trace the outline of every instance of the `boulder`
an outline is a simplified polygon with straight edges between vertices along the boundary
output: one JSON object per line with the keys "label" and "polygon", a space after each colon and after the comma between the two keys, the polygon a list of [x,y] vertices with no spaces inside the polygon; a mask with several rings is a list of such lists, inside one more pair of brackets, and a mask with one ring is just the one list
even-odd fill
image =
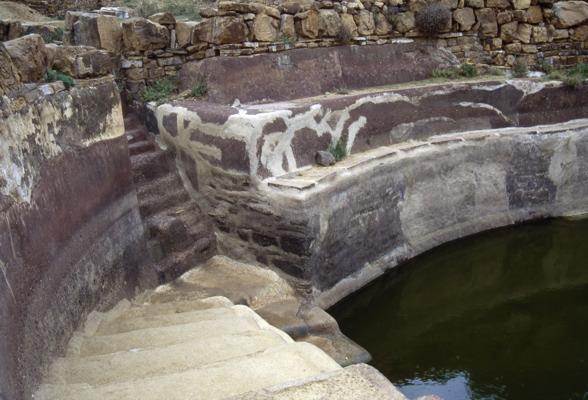
{"label": "boulder", "polygon": [[176,24],[176,20],[173,14],[172,14],[168,12],[161,12],[152,15],[148,17],[149,20],[153,22],[157,23],[161,25],[168,25],[173,26]]}
{"label": "boulder", "polygon": [[3,43],[12,61],[18,72],[19,76],[21,82],[37,82],[41,80],[45,77],[47,70],[47,53],[45,49],[45,44],[41,36],[36,34],[31,34],[9,41]]}
{"label": "boulder", "polygon": [[176,28],[175,26],[176,34],[176,38],[177,42],[180,47],[185,47],[189,46],[192,42],[192,38],[195,27],[200,23],[193,21],[189,21],[185,22],[181,21],[176,23]]}
{"label": "boulder", "polygon": [[257,15],[254,20],[253,25],[253,33],[254,37],[257,41],[264,42],[272,42],[277,40],[279,31],[279,20],[263,13]]}
{"label": "boulder", "polygon": [[339,33],[341,29],[342,24],[340,15],[334,10],[330,9],[323,9],[319,11],[320,22],[319,25],[319,35],[322,37],[336,37]]}
{"label": "boulder", "polygon": [[486,7],[489,8],[497,8],[504,9],[509,8],[511,4],[509,0],[486,0]]}
{"label": "boulder", "polygon": [[531,6],[531,0],[513,0],[513,7],[518,10],[522,10],[527,9]]}
{"label": "boulder", "polygon": [[584,25],[579,27],[575,28],[572,36],[575,40],[583,42],[588,41],[588,25]]}
{"label": "boulder", "polygon": [[247,40],[248,38],[249,31],[242,17],[234,17],[230,16],[228,17],[217,17],[213,18],[212,35],[212,43],[217,44],[222,44],[241,43]]}
{"label": "boulder", "polygon": [[98,15],[96,19],[100,44],[99,48],[101,48],[112,52],[118,55],[122,50],[123,36],[122,26],[117,17],[106,15]]}
{"label": "boulder", "polygon": [[519,41],[523,43],[530,43],[533,30],[531,25],[524,23],[520,23],[516,21],[512,21],[514,22],[507,23],[501,26],[500,35],[501,39],[505,42]]}
{"label": "boulder", "polygon": [[330,166],[335,164],[336,160],[334,156],[331,152],[327,151],[318,151],[315,156],[315,160],[318,165],[323,166]]}
{"label": "boulder", "polygon": [[73,25],[73,40],[72,44],[92,46],[99,49],[101,45],[97,19],[98,15],[91,13],[82,13],[78,15],[77,19]]}
{"label": "boulder", "polygon": [[407,12],[399,13],[394,15],[395,29],[401,33],[405,33],[415,28],[415,19],[414,12]]}
{"label": "boulder", "polygon": [[0,20],[0,41],[5,41],[14,39],[24,35],[25,33],[25,29],[20,21]]}
{"label": "boulder", "polygon": [[113,73],[115,66],[111,54],[105,50],[92,49],[77,56],[75,59],[74,71],[73,76],[77,78],[87,78],[103,76]]}
{"label": "boulder", "polygon": [[341,14],[342,28],[346,30],[346,32],[348,32],[351,37],[354,37],[358,36],[358,31],[357,26],[354,19],[352,15],[348,14]]}
{"label": "boulder", "polygon": [[195,25],[192,38],[192,43],[195,44],[201,42],[212,43],[213,39],[214,18],[208,18],[210,19],[205,19]]}
{"label": "boulder", "polygon": [[167,47],[170,42],[170,34],[168,29],[164,26],[144,18],[133,18],[123,22],[123,40],[125,48],[132,51],[142,51],[162,49]]}
{"label": "boulder", "polygon": [[280,18],[280,31],[283,36],[291,40],[295,41],[297,37],[295,23],[294,16],[289,14],[282,14]]}
{"label": "boulder", "polygon": [[527,11],[527,22],[531,24],[537,24],[543,21],[543,14],[541,6],[531,6]]}
{"label": "boulder", "polygon": [[355,17],[355,21],[357,25],[358,32],[360,35],[364,35],[368,36],[373,34],[375,30],[375,23],[373,14],[369,11],[364,9],[359,11],[359,12]]}
{"label": "boulder", "polygon": [[296,14],[296,19],[298,20],[299,32],[302,36],[309,39],[313,39],[317,37],[319,33],[320,20],[319,13],[315,10],[310,10],[300,13]]}
{"label": "boulder", "polygon": [[484,0],[465,0],[465,6],[473,8],[484,8]]}
{"label": "boulder", "polygon": [[460,31],[469,31],[476,21],[476,20],[473,8],[465,7],[467,8],[456,9],[453,13],[453,18],[459,25]]}
{"label": "boulder", "polygon": [[4,45],[0,41],[0,97],[6,94],[12,90],[17,88],[20,84],[20,77],[18,71],[11,58],[7,50]]}
{"label": "boulder", "polygon": [[485,8],[483,9],[479,9],[475,11],[476,16],[478,21],[480,25],[479,30],[482,35],[486,37],[493,37],[497,36],[498,32],[498,25],[497,21],[496,14],[493,9],[489,8]]}
{"label": "boulder", "polygon": [[571,0],[569,1],[562,1],[558,2],[553,5],[553,10],[556,21],[555,25],[559,28],[569,28],[583,23],[588,21],[588,2],[576,0]]}
{"label": "boulder", "polygon": [[280,2],[280,9],[284,12],[290,14],[295,14],[307,11],[311,9],[314,3],[314,0],[284,0]]}
{"label": "boulder", "polygon": [[375,29],[375,34],[378,35],[387,35],[394,29],[388,20],[388,18],[382,13],[375,13],[374,15]]}

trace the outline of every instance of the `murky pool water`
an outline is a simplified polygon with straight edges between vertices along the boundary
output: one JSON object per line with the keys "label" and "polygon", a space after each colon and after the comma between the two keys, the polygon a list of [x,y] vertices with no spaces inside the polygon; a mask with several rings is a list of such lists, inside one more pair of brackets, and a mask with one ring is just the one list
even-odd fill
{"label": "murky pool water", "polygon": [[372,364],[388,377],[407,397],[414,398],[426,394],[435,394],[447,400],[483,399],[538,400],[588,399],[588,221],[549,220],[544,222],[496,230],[447,244],[409,261],[329,310],[339,322],[343,332],[370,351],[374,358]]}

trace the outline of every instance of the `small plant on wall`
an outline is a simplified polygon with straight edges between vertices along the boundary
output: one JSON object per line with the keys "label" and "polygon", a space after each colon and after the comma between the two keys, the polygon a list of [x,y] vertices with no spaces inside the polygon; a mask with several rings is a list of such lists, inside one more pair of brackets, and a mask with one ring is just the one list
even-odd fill
{"label": "small plant on wall", "polygon": [[48,69],[46,76],[46,82],[51,82],[62,81],[66,89],[68,89],[75,86],[75,81],[72,76],[69,75],[58,70]]}
{"label": "small plant on wall", "polygon": [[170,79],[166,78],[167,79],[161,79],[146,87],[141,94],[141,99],[145,102],[153,102],[161,103],[167,100],[171,95],[175,89],[175,85]]}
{"label": "small plant on wall", "polygon": [[208,92],[208,87],[206,78],[203,76],[199,76],[196,81],[190,92],[191,97],[198,98],[200,98],[206,96]]}
{"label": "small plant on wall", "polygon": [[416,15],[415,22],[416,26],[421,33],[431,37],[447,29],[451,22],[451,12],[448,7],[440,3],[432,3],[427,5]]}
{"label": "small plant on wall", "polygon": [[343,160],[347,155],[347,153],[344,145],[342,140],[340,138],[337,142],[329,147],[329,151],[333,156],[337,162]]}

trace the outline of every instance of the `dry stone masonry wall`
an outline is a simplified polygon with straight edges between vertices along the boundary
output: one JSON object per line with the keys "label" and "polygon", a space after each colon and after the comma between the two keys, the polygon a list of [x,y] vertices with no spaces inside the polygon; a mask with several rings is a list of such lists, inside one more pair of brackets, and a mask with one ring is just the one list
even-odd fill
{"label": "dry stone masonry wall", "polygon": [[588,60],[588,2],[580,0],[560,1],[542,0],[444,0],[440,3],[450,11],[450,22],[431,38],[427,38],[417,29],[418,16],[426,11],[429,3],[423,0],[349,1],[285,1],[268,4],[219,1],[216,7],[201,10],[203,20],[199,22],[178,21],[169,13],[156,14],[149,19],[135,18],[121,22],[113,16],[90,13],[69,13],[66,19],[66,43],[92,46],[111,51],[121,56],[122,74],[131,92],[137,92],[147,84],[162,78],[176,76],[182,65],[188,62],[218,56],[240,56],[302,48],[330,47],[343,44],[380,45],[409,40],[425,40],[437,46],[447,48],[461,60],[472,60],[479,63],[512,66],[517,59],[522,59],[530,66],[546,63],[556,66],[568,66]]}

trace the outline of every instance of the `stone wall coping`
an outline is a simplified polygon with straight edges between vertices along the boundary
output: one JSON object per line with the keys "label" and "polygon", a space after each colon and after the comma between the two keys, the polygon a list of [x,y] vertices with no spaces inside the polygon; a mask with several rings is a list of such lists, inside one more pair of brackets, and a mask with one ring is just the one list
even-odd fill
{"label": "stone wall coping", "polygon": [[520,135],[552,135],[572,131],[578,131],[588,128],[588,119],[578,119],[563,123],[528,127],[511,127],[496,129],[471,131],[439,135],[423,141],[412,140],[399,144],[381,147],[350,155],[340,162],[330,167],[313,166],[304,168],[296,172],[279,177],[273,177],[265,179],[262,188],[268,192],[296,198],[300,200],[306,199],[331,187],[335,182],[353,175],[360,170],[374,167],[379,164],[392,161],[399,157],[411,156],[415,151],[426,151],[436,146],[448,146],[494,139],[507,136]]}

